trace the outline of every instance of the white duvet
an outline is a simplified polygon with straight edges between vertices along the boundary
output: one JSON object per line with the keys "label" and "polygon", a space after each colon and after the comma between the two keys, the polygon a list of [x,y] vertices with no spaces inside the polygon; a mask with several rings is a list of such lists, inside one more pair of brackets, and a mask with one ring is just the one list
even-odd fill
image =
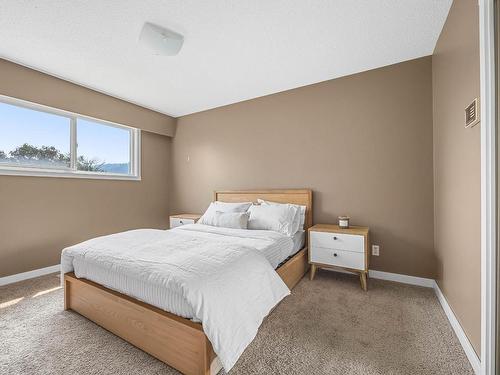
{"label": "white duvet", "polygon": [[[266,241],[264,234],[252,238],[211,235],[209,230],[190,228],[166,231],[149,229],[134,230],[93,239],[64,249],[61,258],[62,273],[74,271],[77,277],[88,278],[105,286],[112,287],[107,279],[106,274],[120,274],[128,276],[120,288],[114,287],[118,291],[136,298],[127,288],[127,282],[137,279],[160,288],[166,288],[178,294],[189,304],[195,320],[200,321],[207,336],[226,371],[231,369],[245,349],[254,338],[263,319],[290,291],[257,246],[259,241]],[[94,267],[111,272],[92,273]],[[276,238],[278,242],[286,239]]]}

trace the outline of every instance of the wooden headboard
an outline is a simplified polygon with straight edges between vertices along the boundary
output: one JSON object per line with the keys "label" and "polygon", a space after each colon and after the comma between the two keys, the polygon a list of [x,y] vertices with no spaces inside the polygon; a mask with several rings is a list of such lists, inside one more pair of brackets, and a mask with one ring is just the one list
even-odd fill
{"label": "wooden headboard", "polygon": [[306,206],[305,230],[312,226],[312,190],[308,189],[288,189],[286,190],[259,190],[237,191],[214,191],[214,201],[233,202],[257,202],[258,198],[265,200],[280,203],[288,203]]}

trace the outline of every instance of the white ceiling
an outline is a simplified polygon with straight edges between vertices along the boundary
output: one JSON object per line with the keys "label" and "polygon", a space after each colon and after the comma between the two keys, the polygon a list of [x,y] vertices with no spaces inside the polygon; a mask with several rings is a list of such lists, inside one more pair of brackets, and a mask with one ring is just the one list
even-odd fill
{"label": "white ceiling", "polygon": [[[436,42],[453,0],[181,0],[0,0],[0,57],[7,59],[176,117],[407,60],[432,54]],[[145,20],[184,34],[185,46],[177,56],[155,56],[138,44],[139,33]]]}

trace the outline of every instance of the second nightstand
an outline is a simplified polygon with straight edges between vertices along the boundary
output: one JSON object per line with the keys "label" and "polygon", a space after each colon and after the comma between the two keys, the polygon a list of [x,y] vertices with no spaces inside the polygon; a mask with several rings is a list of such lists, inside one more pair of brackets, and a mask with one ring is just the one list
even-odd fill
{"label": "second nightstand", "polygon": [[193,224],[197,222],[202,215],[198,214],[180,214],[176,215],[171,215],[170,218],[170,229],[180,226],[188,224]]}
{"label": "second nightstand", "polygon": [[309,262],[311,265],[310,279],[313,280],[317,268],[341,268],[351,272],[359,273],[361,286],[366,292],[367,288],[367,278],[369,263],[369,228],[365,227],[358,227],[354,226],[347,229],[342,229],[337,225],[321,224],[317,224],[309,229]]}

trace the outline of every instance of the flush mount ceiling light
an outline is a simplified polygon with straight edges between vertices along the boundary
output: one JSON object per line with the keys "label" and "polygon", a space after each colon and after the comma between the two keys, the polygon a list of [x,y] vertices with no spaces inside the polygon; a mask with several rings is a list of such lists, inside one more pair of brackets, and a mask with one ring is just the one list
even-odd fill
{"label": "flush mount ceiling light", "polygon": [[183,44],[184,39],[182,35],[167,29],[148,22],[146,22],[143,27],[139,39],[140,43],[149,49],[152,50],[155,55],[165,55],[170,56],[178,54]]}

